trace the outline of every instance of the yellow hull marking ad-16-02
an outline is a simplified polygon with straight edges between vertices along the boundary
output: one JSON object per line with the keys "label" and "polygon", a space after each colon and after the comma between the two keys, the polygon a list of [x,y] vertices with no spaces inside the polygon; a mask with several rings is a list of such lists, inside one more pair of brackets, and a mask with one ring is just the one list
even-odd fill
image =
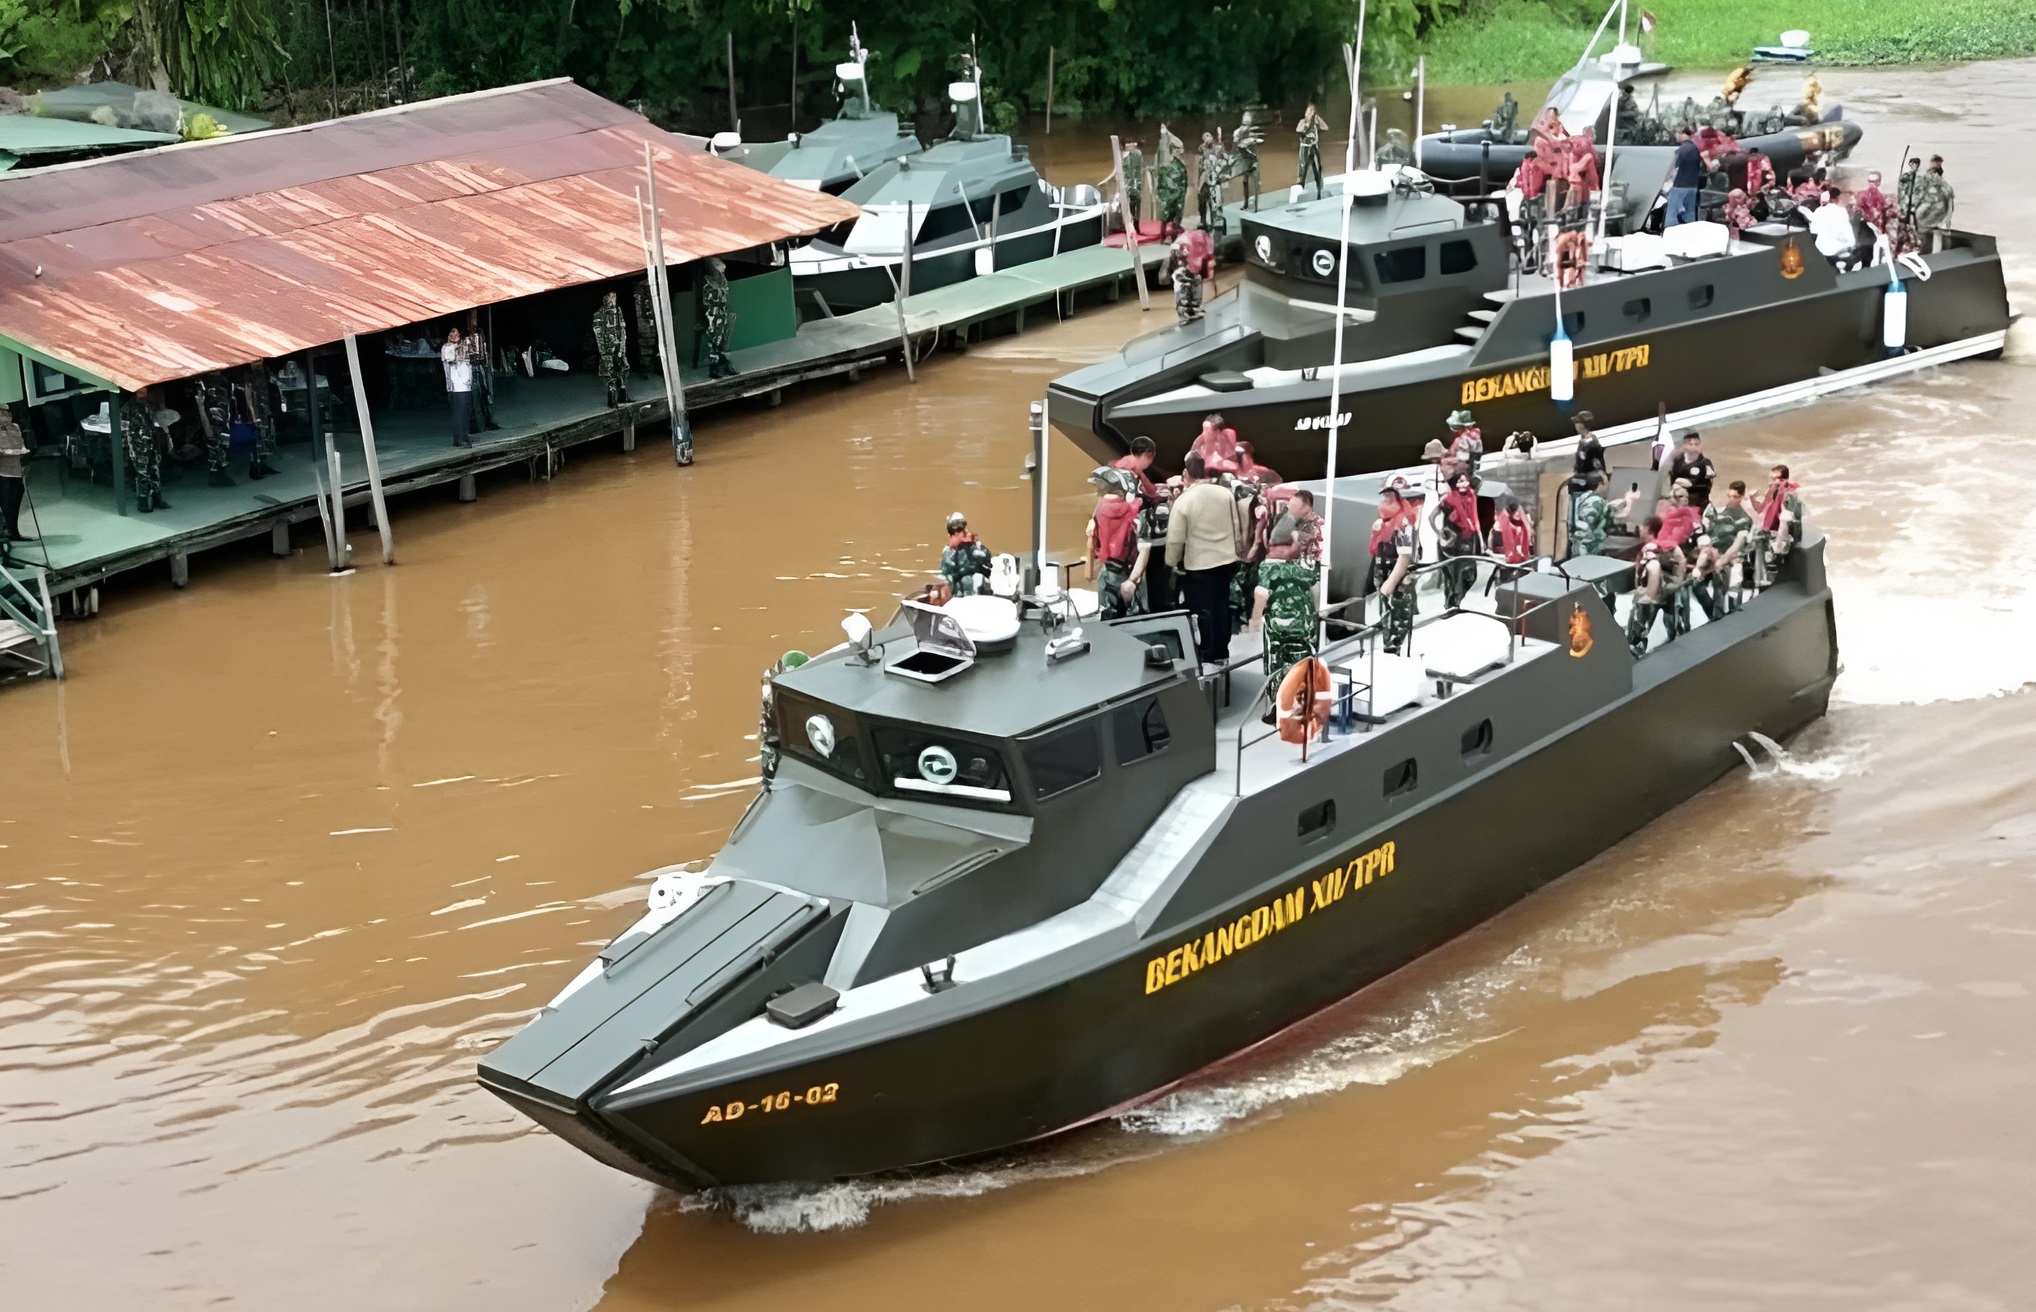
{"label": "yellow hull marking ad-16-02", "polygon": [[1335,904],[1349,893],[1395,871],[1396,843],[1389,841],[1341,865],[1304,882],[1229,922],[1181,944],[1163,955],[1147,961],[1144,992],[1149,995],[1182,980],[1268,938],[1313,913]]}

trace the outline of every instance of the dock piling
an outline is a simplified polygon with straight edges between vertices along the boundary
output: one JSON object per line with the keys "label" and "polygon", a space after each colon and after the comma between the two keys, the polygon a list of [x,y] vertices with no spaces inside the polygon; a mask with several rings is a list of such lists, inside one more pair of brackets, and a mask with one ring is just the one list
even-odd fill
{"label": "dock piling", "polygon": [[1131,210],[1123,170],[1123,155],[1120,135],[1111,134],[1111,150],[1118,192],[1117,203],[1123,218],[1127,250],[1131,260],[1133,277],[1138,293],[1142,312],[1150,310],[1150,298],[1146,284],[1144,267],[1139,248],[1139,233],[1137,216]]}
{"label": "dock piling", "polygon": [[290,524],[287,519],[280,519],[272,525],[270,549],[273,557],[287,557],[292,554]]}
{"label": "dock piling", "polygon": [[[395,565],[392,528],[389,521],[378,457],[356,336],[350,332],[344,336],[345,351],[352,381],[374,516],[381,542],[385,565]],[[479,363],[481,368],[491,368],[490,362],[484,360]]]}
{"label": "dock piling", "polygon": [[622,434],[622,449],[626,452],[633,452],[636,445],[636,426],[633,418],[625,422]]}
{"label": "dock piling", "polygon": [[184,552],[172,552],[169,558],[172,586],[178,589],[184,589],[189,584],[189,555]]}
{"label": "dock piling", "polygon": [[462,503],[471,503],[477,500],[477,481],[473,474],[469,473],[460,476],[457,486],[457,500]]}

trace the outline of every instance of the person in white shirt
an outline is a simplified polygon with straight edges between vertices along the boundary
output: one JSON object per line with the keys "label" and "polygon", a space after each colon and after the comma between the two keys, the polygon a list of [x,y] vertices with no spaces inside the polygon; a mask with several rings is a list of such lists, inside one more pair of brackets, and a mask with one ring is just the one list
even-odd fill
{"label": "person in white shirt", "polygon": [[471,355],[461,338],[460,330],[452,327],[440,352],[451,409],[453,442],[454,447],[470,447],[473,365]]}
{"label": "person in white shirt", "polygon": [[1841,201],[1828,199],[1821,201],[1812,196],[1803,203],[1810,213],[1808,230],[1817,249],[1835,268],[1846,267],[1851,260],[1858,244],[1850,212]]}

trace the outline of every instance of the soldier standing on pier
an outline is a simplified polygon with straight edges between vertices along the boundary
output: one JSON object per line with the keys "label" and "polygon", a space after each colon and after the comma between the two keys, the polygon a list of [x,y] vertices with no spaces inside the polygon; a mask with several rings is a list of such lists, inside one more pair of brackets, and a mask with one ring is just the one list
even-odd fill
{"label": "soldier standing on pier", "polygon": [[1162,239],[1172,241],[1182,230],[1188,183],[1187,166],[1182,154],[1184,144],[1162,123],[1160,130],[1155,167],[1155,178]]}
{"label": "soldier standing on pier", "polygon": [[170,508],[160,493],[162,449],[152,422],[152,404],[145,393],[123,393],[120,402],[120,437],[134,482],[137,508],[141,514]]}
{"label": "soldier standing on pier", "polygon": [[223,376],[215,372],[200,377],[196,382],[196,397],[200,424],[205,440],[205,453],[210,485],[216,487],[231,487],[237,485],[228,472],[231,439],[230,416],[230,391]]}
{"label": "soldier standing on pier", "polygon": [[614,407],[629,400],[626,390],[626,330],[623,313],[613,290],[604,293],[602,301],[593,318],[592,327],[595,341],[599,374],[607,387],[607,406]]}
{"label": "soldier standing on pier", "polygon": [[656,379],[659,375],[656,319],[650,282],[647,276],[635,281],[633,288],[633,304],[636,330],[635,353],[637,372],[647,379]]}
{"label": "soldier standing on pier", "polygon": [[707,259],[700,289],[700,308],[703,326],[699,341],[699,352],[704,353],[710,379],[732,376],[737,373],[726,354],[732,319],[729,308],[729,285],[723,261],[717,257]]}
{"label": "soldier standing on pier", "polygon": [[281,473],[271,462],[277,453],[273,414],[269,397],[269,383],[265,364],[258,362],[249,366],[235,392],[237,421],[251,424],[255,430],[254,450],[249,467],[249,478],[255,480]]}
{"label": "soldier standing on pier", "polygon": [[1324,185],[1320,147],[1321,134],[1328,128],[1327,122],[1320,114],[1312,101],[1307,104],[1303,115],[1296,128],[1299,139],[1298,186],[1307,187],[1312,176],[1315,198],[1320,199],[1324,192]]}
{"label": "soldier standing on pier", "polygon": [[1120,182],[1124,192],[1128,215],[1128,231],[1135,237],[1142,219],[1144,164],[1137,140],[1128,140],[1125,145],[1122,158]]}

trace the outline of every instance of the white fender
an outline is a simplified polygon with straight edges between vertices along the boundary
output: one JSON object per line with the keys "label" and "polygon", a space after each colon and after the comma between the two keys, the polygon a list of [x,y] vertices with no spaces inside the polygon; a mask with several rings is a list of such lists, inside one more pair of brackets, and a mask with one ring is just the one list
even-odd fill
{"label": "white fender", "polygon": [[1906,345],[1907,297],[1905,285],[1898,276],[1891,276],[1883,301],[1883,345],[1892,354],[1902,352]]}
{"label": "white fender", "polygon": [[1573,345],[1559,322],[1550,345],[1550,384],[1551,398],[1559,404],[1566,405],[1574,399],[1574,370]]}

